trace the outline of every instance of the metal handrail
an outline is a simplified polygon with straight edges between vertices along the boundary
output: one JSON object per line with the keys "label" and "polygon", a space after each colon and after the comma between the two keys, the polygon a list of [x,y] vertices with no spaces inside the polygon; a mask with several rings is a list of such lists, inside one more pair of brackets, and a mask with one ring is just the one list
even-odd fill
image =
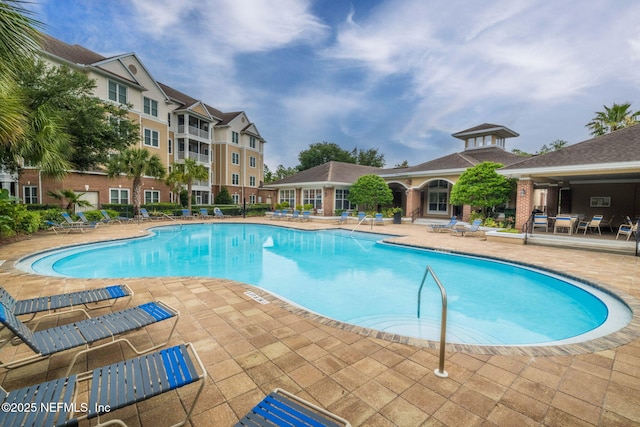
{"label": "metal handrail", "polygon": [[[372,219],[373,219],[371,216],[367,215],[365,215],[351,231],[350,234],[351,235],[367,218]],[[373,220],[371,223],[371,229],[373,229]]]}
{"label": "metal handrail", "polygon": [[441,327],[440,340],[439,365],[438,369],[434,370],[434,374],[439,377],[444,378],[448,377],[448,373],[444,369],[445,350],[446,340],[446,328],[447,306],[447,301],[446,292],[443,286],[429,265],[427,265],[421,284],[418,291],[418,296],[417,317],[420,319],[421,293],[425,280],[430,272],[440,290],[442,301]]}

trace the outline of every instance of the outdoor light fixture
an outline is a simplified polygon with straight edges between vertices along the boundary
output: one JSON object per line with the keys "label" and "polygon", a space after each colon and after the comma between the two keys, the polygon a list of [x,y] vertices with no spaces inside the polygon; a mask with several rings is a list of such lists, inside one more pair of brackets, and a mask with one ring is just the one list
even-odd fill
{"label": "outdoor light fixture", "polygon": [[520,192],[520,196],[525,196],[526,194],[526,190],[525,188],[521,188]]}

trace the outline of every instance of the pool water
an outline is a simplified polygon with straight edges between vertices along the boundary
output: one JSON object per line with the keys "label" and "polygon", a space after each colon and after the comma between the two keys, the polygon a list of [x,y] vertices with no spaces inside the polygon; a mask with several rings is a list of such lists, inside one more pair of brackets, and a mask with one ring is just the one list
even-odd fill
{"label": "pool water", "polygon": [[388,332],[425,339],[440,339],[441,296],[433,279],[428,278],[422,291],[421,317],[417,319],[417,294],[426,266],[430,265],[446,289],[448,302],[447,342],[489,345],[537,345],[575,342],[608,334],[626,325],[631,320],[631,311],[619,300],[598,290],[558,276],[511,264],[484,259],[385,244],[379,241],[386,236],[340,230],[306,231],[254,224],[208,224],[176,225],[153,228],[151,237],[79,246],[24,259],[19,265],[41,274],[83,278],[113,278],[179,276],[203,276],[230,279],[254,285],[316,313],[341,321]]}

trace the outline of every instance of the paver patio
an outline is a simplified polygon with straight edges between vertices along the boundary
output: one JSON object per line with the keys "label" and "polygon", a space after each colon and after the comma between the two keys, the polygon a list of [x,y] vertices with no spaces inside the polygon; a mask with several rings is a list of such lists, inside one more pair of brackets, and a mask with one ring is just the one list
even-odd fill
{"label": "paver patio", "polygon": [[[348,419],[355,426],[516,426],[537,425],[562,426],[625,426],[640,425],[640,326],[637,309],[631,325],[613,337],[582,345],[541,348],[486,348],[449,345],[445,365],[449,378],[437,378],[432,371],[438,367],[437,343],[382,339],[375,334],[323,319],[290,306],[250,286],[224,279],[193,277],[126,279],[77,279],[37,276],[13,269],[13,263],[25,255],[50,248],[93,241],[144,235],[146,228],[160,223],[106,225],[86,234],[58,235],[43,233],[21,241],[0,246],[0,284],[17,297],[23,298],[125,282],[136,292],[131,305],[159,299],[178,309],[182,315],[170,345],[191,341],[204,361],[210,377],[191,423],[195,426],[230,426],[275,387],[282,387]],[[578,276],[624,295],[635,308],[640,297],[640,258],[587,251],[496,243],[477,238],[428,233],[423,226],[405,224],[376,227],[374,231],[402,235],[398,240],[408,244],[521,260]],[[117,415],[133,426],[164,426],[178,421],[191,401],[195,388],[172,392],[120,411]],[[71,354],[61,354],[33,365],[0,374],[0,382],[6,390],[62,376]],[[124,347],[118,351],[90,356],[76,368],[95,367],[133,355]],[[133,333],[136,342],[160,340],[163,335],[163,324]],[[26,350],[23,346],[9,346],[0,352],[0,360],[10,359]],[[317,222],[274,224],[307,228],[327,228],[335,225]],[[260,304],[243,293],[252,290],[272,303]],[[230,219],[236,221],[275,223],[258,219]]]}

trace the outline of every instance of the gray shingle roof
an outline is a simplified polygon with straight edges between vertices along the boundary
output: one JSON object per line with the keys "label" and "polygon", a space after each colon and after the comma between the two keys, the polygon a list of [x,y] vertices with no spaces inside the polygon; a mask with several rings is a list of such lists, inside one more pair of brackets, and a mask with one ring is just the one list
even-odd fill
{"label": "gray shingle roof", "polygon": [[476,164],[488,161],[509,165],[523,161],[523,157],[506,151],[497,147],[488,147],[479,149],[469,150],[444,156],[412,167],[396,169],[387,169],[383,171],[382,175],[391,174],[415,173],[446,170],[455,170],[464,169],[475,166]]}
{"label": "gray shingle roof", "polygon": [[519,163],[504,167],[503,170],[512,170],[536,168],[549,168],[565,166],[573,166],[628,162],[640,162],[640,124],[627,128],[621,129],[606,135],[580,142],[546,154],[531,157]]}
{"label": "gray shingle roof", "polygon": [[321,183],[325,182],[344,183],[354,183],[360,176],[368,174],[379,174],[383,169],[374,167],[334,161],[330,161],[321,165],[302,171],[278,181],[273,182],[266,185],[267,187],[276,186],[281,186],[305,183]]}

